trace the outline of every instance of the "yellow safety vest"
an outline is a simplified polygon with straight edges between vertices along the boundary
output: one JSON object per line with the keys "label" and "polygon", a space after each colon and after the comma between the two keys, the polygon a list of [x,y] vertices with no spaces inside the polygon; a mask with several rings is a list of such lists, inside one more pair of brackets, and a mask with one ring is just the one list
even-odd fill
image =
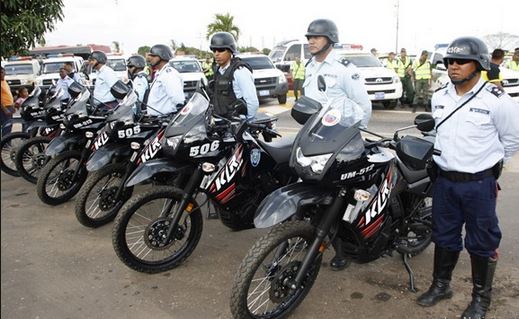
{"label": "yellow safety vest", "polygon": [[396,61],[396,59],[392,61],[388,60],[386,62],[386,68],[388,68],[395,71],[396,73],[399,64],[397,59]]}
{"label": "yellow safety vest", "polygon": [[397,73],[400,78],[401,78],[405,77],[406,73],[406,70],[411,64],[412,63],[410,58],[408,56],[405,63],[399,58],[398,59],[398,69]]}
{"label": "yellow safety vest", "polygon": [[209,77],[213,75],[214,73],[212,68],[212,64],[205,62],[204,61],[202,67],[204,71],[206,77]]}
{"label": "yellow safety vest", "polygon": [[507,68],[515,71],[519,71],[519,62],[518,62],[511,60],[506,64],[506,66]]}
{"label": "yellow safety vest", "polygon": [[489,80],[487,71],[483,70],[482,72],[481,70],[481,78],[485,81],[489,81],[491,83],[497,83],[502,81],[503,80],[503,76],[501,72],[499,74],[499,78],[497,79]]}
{"label": "yellow safety vest", "polygon": [[413,65],[413,69],[415,73],[415,79],[418,80],[427,79],[431,79],[431,66],[429,62],[430,61],[425,61],[422,65],[419,60],[416,60]]}
{"label": "yellow safety vest", "polygon": [[301,61],[299,65],[298,66],[295,62],[292,66],[292,71],[293,79],[304,79],[305,77],[305,67],[303,63]]}

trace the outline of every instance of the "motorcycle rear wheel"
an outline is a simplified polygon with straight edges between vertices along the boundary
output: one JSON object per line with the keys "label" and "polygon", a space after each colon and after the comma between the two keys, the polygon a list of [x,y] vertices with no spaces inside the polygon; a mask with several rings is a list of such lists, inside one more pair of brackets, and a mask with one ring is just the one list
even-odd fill
{"label": "motorcycle rear wheel", "polygon": [[20,176],[32,184],[36,184],[39,174],[43,168],[50,159],[49,157],[45,156],[45,149],[52,139],[52,138],[45,136],[39,136],[28,139],[25,143],[23,143],[16,153],[15,162],[17,170]]}

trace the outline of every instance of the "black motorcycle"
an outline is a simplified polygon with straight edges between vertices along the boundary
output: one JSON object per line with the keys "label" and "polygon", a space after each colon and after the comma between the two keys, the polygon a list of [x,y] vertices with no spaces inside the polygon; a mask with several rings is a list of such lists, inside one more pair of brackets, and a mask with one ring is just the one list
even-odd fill
{"label": "black motorcycle", "polygon": [[[321,109],[319,103],[304,97],[293,108],[293,114],[304,126],[297,136],[291,153],[290,164],[302,181],[279,188],[265,198],[258,209],[254,224],[259,228],[273,227],[268,233],[256,241],[245,257],[236,273],[231,295],[231,312],[235,318],[284,318],[301,303],[310,290],[320,269],[323,253],[331,243],[345,256],[358,262],[369,262],[395,250],[404,256],[404,263],[409,273],[411,289],[414,289],[413,278],[407,258],[423,251],[431,241],[431,183],[425,169],[426,162],[433,156],[433,143],[420,138],[410,136],[398,137],[398,130],[393,138],[383,138],[377,141],[364,141],[361,135],[361,130],[352,110],[356,105],[348,100],[330,101]],[[419,115],[413,127],[429,132],[435,126],[432,117]],[[322,76],[319,80],[321,91],[326,90]],[[389,149],[396,150],[396,157]],[[318,110],[313,116],[310,110]]]}
{"label": "black motorcycle", "polygon": [[76,82],[69,86],[68,91],[72,98],[71,105],[66,111],[62,126],[62,133],[51,141],[45,151],[45,156],[51,158],[40,172],[36,186],[38,196],[42,202],[54,206],[66,202],[78,192],[86,179],[87,175],[85,164],[91,152],[91,145],[99,129],[104,125],[106,114],[100,113],[98,109],[91,107],[91,94],[89,90]]}
{"label": "black motorcycle", "polygon": [[177,176],[188,176],[184,189],[170,186],[156,187],[129,200],[116,217],[112,235],[114,249],[121,260],[132,269],[143,272],[156,273],[172,269],[184,261],[193,251],[197,245],[202,232],[203,222],[200,206],[195,199],[198,193],[204,193],[218,211],[222,222],[233,230],[247,229],[253,227],[252,220],[256,207],[263,198],[273,190],[288,183],[293,176],[287,168],[289,152],[293,139],[285,139],[269,144],[256,139],[259,133],[264,133],[274,137],[278,136],[271,128],[273,118],[266,118],[252,122],[242,121],[233,122],[213,117],[208,99],[199,93],[195,93],[191,99],[167,128],[163,141],[162,151],[165,157],[148,161],[134,172],[128,181],[127,186],[136,184],[158,174],[170,177],[170,181]]}
{"label": "black motorcycle", "polygon": [[145,154],[150,157],[150,147],[155,146],[164,133],[165,127],[164,123],[168,123],[171,116],[155,117],[142,116],[137,120],[132,109],[137,102],[137,95],[133,92],[120,92],[126,96],[115,112],[107,118],[107,122],[91,146],[93,152],[88,161],[86,167],[90,173],[77,197],[75,209],[75,214],[79,222],[86,227],[99,227],[113,220],[122,206],[132,195],[133,187],[125,187],[125,183],[128,178],[141,162],[140,153],[146,158]]}

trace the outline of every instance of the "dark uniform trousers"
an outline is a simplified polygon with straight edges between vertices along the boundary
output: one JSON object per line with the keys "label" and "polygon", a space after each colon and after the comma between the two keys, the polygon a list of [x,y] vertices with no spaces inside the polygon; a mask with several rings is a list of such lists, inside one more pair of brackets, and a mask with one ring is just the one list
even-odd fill
{"label": "dark uniform trousers", "polygon": [[453,251],[459,251],[463,250],[462,239],[462,227],[465,222],[465,247],[470,254],[485,257],[495,257],[502,235],[498,223],[496,212],[497,182],[494,176],[486,176],[481,179],[461,182],[452,180],[440,175],[434,184],[432,214],[433,220],[433,240],[437,246]]}

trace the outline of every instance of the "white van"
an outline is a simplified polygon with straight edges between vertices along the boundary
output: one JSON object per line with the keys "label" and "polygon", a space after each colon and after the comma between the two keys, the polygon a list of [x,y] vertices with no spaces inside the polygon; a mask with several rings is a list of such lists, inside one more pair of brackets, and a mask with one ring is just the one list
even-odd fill
{"label": "white van", "polygon": [[5,78],[13,94],[22,87],[26,87],[30,92],[33,88],[35,84],[38,75],[40,71],[40,65],[39,61],[30,57],[18,57],[14,60],[11,60],[6,62],[2,62],[2,66],[4,67],[5,71]]}

